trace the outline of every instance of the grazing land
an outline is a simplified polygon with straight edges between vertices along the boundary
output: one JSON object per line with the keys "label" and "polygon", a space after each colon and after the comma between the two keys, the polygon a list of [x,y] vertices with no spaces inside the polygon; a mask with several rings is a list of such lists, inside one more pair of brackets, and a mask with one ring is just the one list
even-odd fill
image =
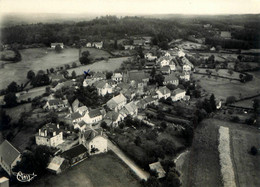
{"label": "grazing land", "polygon": [[219,157],[218,146],[218,130],[220,126],[228,127],[230,132],[231,159],[232,159],[236,181],[236,184],[240,186],[259,186],[258,175],[260,171],[260,155],[253,156],[249,153],[251,146],[259,146],[260,138],[260,132],[255,127],[251,127],[244,124],[233,123],[215,119],[207,119],[202,121],[198,128],[196,129],[193,144],[191,151],[189,164],[189,168],[188,186],[208,186],[209,183],[212,186],[222,186],[220,171]]}
{"label": "grazing land", "polygon": [[22,113],[25,112],[27,112],[31,110],[31,103],[27,103],[25,104],[19,105],[15,107],[11,108],[9,108],[5,109],[5,110],[7,114],[8,115],[10,116],[12,120],[11,122],[13,123],[17,123],[20,118]]}
{"label": "grazing land", "polygon": [[259,93],[260,93],[260,91],[258,87],[259,84],[260,86],[260,76],[255,74],[259,73],[260,72],[249,72],[254,76],[253,80],[245,83],[243,83],[236,81],[232,81],[225,79],[221,78],[211,77],[203,75],[194,74],[193,76],[195,80],[199,80],[198,84],[207,92],[209,93],[213,93],[217,99],[222,99],[225,101],[228,96],[234,96],[238,99],[241,97],[246,97],[255,95]]}
{"label": "grazing land", "polygon": [[27,187],[34,186],[40,187],[47,186],[73,186],[96,187],[121,187],[125,186],[130,187],[136,187],[140,186],[140,185],[137,179],[133,177],[129,168],[122,163],[113,153],[108,153],[101,155],[93,156],[82,162],[74,166],[63,173],[59,175],[51,175],[47,176],[42,179],[33,182]]}
{"label": "grazing land", "polygon": [[[56,53],[55,51],[48,48],[32,48],[28,49],[19,50],[23,59],[20,62],[14,63],[7,63],[0,69],[0,73],[2,77],[8,77],[8,79],[0,79],[0,88],[2,89],[4,88],[13,81],[17,82],[18,84],[25,83],[27,80],[26,76],[28,71],[31,70],[35,71],[42,70],[46,71],[46,69],[54,68],[63,66],[66,64],[72,65],[73,62],[76,62],[78,66],[80,64],[78,59],[79,57],[79,50],[75,48],[67,48],[63,49],[61,53]],[[105,51],[93,48],[86,48],[90,52],[90,56],[92,59],[101,58],[107,58],[111,56],[110,54]]]}
{"label": "grazing land", "polygon": [[83,74],[83,72],[88,70],[89,68],[91,72],[92,71],[98,72],[107,71],[113,71],[119,68],[121,64],[129,58],[130,57],[122,57],[118,58],[111,58],[107,60],[103,60],[96,62],[93,64],[82,66],[75,68],[69,69],[68,71],[70,75],[72,71],[75,71],[77,75]]}

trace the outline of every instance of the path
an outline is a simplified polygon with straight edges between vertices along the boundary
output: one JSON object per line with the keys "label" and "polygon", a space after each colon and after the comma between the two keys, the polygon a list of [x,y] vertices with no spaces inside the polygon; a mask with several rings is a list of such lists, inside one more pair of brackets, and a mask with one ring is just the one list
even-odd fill
{"label": "path", "polygon": [[108,141],[108,149],[112,150],[122,161],[130,167],[132,171],[134,171],[135,174],[142,180],[147,180],[149,177],[149,173],[148,173],[135,164],[131,159],[127,156],[116,146],[109,140]]}

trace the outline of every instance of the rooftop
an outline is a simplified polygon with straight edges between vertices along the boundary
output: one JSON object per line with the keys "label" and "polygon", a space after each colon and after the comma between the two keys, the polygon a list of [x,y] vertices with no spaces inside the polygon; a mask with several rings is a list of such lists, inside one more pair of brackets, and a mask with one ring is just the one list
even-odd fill
{"label": "rooftop", "polygon": [[0,158],[3,159],[4,162],[10,166],[21,153],[8,141],[6,139],[0,146]]}
{"label": "rooftop", "polygon": [[79,145],[78,145],[64,152],[63,152],[61,156],[62,156],[66,158],[71,159],[77,157],[79,155],[87,152],[87,148],[83,145],[81,144]]}
{"label": "rooftop", "polygon": [[89,116],[92,118],[102,115],[99,109],[93,109],[95,110],[90,110],[89,112]]}

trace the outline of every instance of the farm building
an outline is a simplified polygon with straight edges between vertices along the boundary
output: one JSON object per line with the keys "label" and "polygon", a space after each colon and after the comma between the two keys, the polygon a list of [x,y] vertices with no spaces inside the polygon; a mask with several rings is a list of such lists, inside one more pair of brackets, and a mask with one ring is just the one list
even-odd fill
{"label": "farm building", "polygon": [[165,177],[166,173],[163,168],[160,162],[154,162],[156,163],[149,164],[149,166],[150,170],[154,171],[158,174],[157,178],[161,178]]}
{"label": "farm building", "polygon": [[53,157],[47,167],[48,170],[56,174],[59,174],[60,173],[69,167],[69,164],[67,160],[59,156],[55,156],[54,159]]}
{"label": "farm building", "polygon": [[51,43],[51,48],[54,49],[55,49],[55,47],[59,45],[62,49],[64,48],[64,44],[62,43]]}
{"label": "farm building", "polygon": [[72,165],[86,158],[87,156],[88,158],[88,151],[86,147],[84,145],[80,144],[81,145],[78,145],[66,151],[61,154],[61,157],[68,159],[70,164]]}

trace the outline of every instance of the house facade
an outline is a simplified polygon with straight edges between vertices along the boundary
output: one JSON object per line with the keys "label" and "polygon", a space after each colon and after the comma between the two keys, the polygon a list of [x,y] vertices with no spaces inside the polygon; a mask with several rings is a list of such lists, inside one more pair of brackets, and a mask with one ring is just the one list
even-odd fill
{"label": "house facade", "polygon": [[158,100],[159,99],[163,98],[166,99],[171,96],[171,93],[169,89],[165,86],[164,87],[160,87],[156,92],[158,96]]}
{"label": "house facade", "polygon": [[179,80],[176,75],[175,73],[172,73],[168,75],[163,76],[165,77],[163,84],[165,85],[170,84],[174,84],[172,85],[178,86],[179,84]]}
{"label": "house facade", "polygon": [[12,170],[15,165],[16,167],[17,162],[21,161],[21,154],[9,141],[5,140],[0,146],[0,165],[8,174],[10,177],[12,174]]}
{"label": "house facade", "polygon": [[123,81],[123,75],[120,73],[113,73],[112,77],[111,78],[112,80],[117,82],[118,83]]}
{"label": "house facade", "polygon": [[177,89],[173,91],[171,98],[172,98],[172,101],[176,101],[181,100],[185,97],[186,93],[186,91],[179,88],[177,88]]}
{"label": "house facade", "polygon": [[63,133],[59,127],[59,124],[47,123],[49,124],[44,125],[35,136],[37,146],[38,145],[45,145],[51,147],[55,147],[64,142],[63,139]]}
{"label": "house facade", "polygon": [[84,145],[80,144],[62,153],[61,156],[62,157],[68,160],[69,160],[70,165],[72,165],[88,157],[88,150]]}
{"label": "house facade", "polygon": [[65,108],[66,106],[66,105],[62,100],[58,99],[51,99],[50,101],[49,99],[43,107],[43,109],[53,110],[57,110],[59,111]]}
{"label": "house facade", "polygon": [[113,89],[107,82],[103,81],[101,82],[99,82],[96,86],[98,93],[98,95],[105,96],[106,94],[110,94],[113,93]]}
{"label": "house facade", "polygon": [[55,49],[55,47],[59,45],[62,49],[64,48],[64,44],[62,43],[51,43],[51,48],[54,49]]}
{"label": "house facade", "polygon": [[114,97],[107,102],[108,109],[109,107],[112,110],[118,111],[126,105],[127,101],[126,97],[122,94],[120,92],[120,94]]}

